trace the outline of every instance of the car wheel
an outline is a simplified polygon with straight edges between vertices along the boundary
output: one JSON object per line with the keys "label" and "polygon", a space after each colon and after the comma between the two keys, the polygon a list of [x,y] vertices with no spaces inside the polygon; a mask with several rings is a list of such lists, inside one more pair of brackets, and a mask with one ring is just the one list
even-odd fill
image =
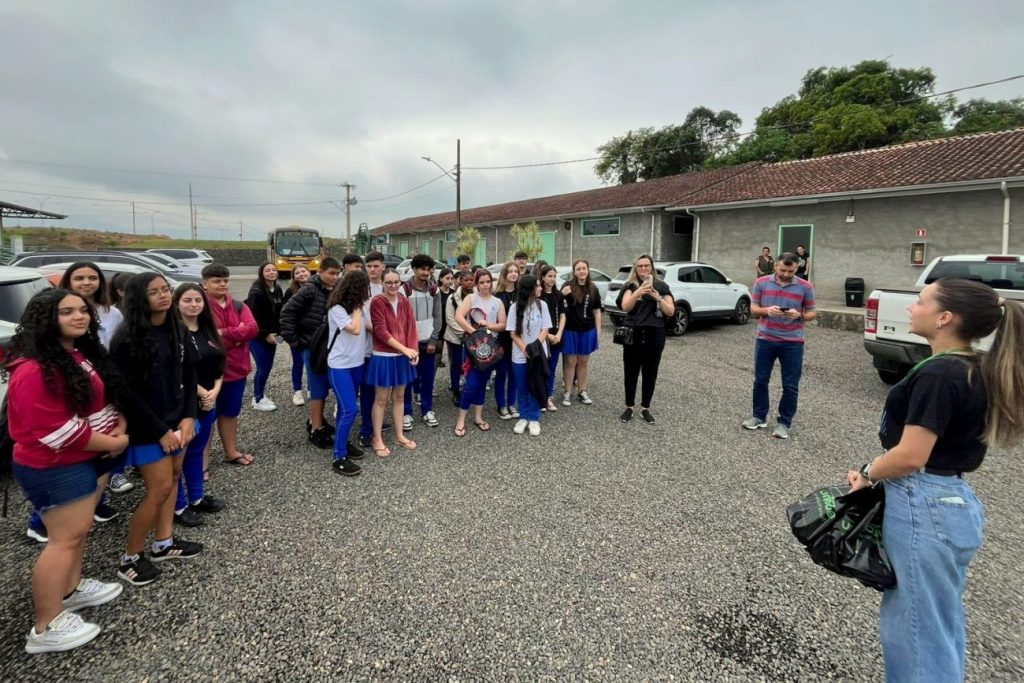
{"label": "car wheel", "polygon": [[744,325],[749,321],[750,315],[750,301],[746,299],[740,299],[737,303],[732,318],[732,323],[739,325]]}
{"label": "car wheel", "polygon": [[680,303],[676,303],[676,311],[672,319],[669,323],[668,329],[668,333],[673,336],[683,336],[687,330],[690,322],[690,310]]}
{"label": "car wheel", "polygon": [[907,375],[905,370],[894,371],[878,369],[877,371],[880,379],[885,383],[891,385],[897,384],[899,382]]}

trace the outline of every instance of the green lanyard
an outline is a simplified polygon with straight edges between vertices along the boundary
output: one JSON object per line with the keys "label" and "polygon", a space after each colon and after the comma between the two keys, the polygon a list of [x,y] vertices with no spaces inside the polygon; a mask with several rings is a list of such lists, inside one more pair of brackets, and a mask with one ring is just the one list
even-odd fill
{"label": "green lanyard", "polygon": [[914,365],[904,378],[908,380],[922,367],[931,361],[946,355],[968,352],[973,352],[973,349],[969,347],[957,348],[944,351],[926,358]]}

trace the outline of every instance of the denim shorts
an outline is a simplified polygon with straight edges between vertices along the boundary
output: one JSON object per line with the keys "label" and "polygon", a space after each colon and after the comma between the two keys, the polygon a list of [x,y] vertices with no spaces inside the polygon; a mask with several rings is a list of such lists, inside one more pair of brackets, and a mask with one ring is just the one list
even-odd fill
{"label": "denim shorts", "polygon": [[99,458],[75,464],[42,469],[35,468],[13,463],[13,474],[23,489],[27,498],[36,510],[42,513],[50,509],[80,500],[96,493],[98,486],[97,480],[124,462],[122,456],[121,457]]}
{"label": "denim shorts", "polygon": [[238,417],[241,412],[246,383],[246,377],[241,379],[223,382],[216,401],[216,408],[218,415],[222,415],[226,417],[234,418]]}

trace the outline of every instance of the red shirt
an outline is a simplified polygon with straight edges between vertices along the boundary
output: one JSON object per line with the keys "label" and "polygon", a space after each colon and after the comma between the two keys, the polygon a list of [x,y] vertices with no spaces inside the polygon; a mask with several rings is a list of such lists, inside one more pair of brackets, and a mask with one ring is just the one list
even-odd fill
{"label": "red shirt", "polygon": [[53,384],[47,384],[42,368],[36,360],[20,359],[11,364],[8,411],[10,436],[15,441],[13,460],[20,465],[40,469],[71,465],[91,460],[101,454],[97,451],[84,450],[94,431],[108,435],[117,427],[118,411],[107,402],[103,380],[78,350],[72,350],[72,356],[90,376],[92,384],[92,398],[86,416],[77,415],[64,401],[65,389],[63,379],[58,376]]}
{"label": "red shirt", "polygon": [[411,305],[405,296],[397,296],[397,314],[391,302],[384,294],[379,294],[372,299],[370,308],[373,331],[373,351],[397,354],[397,350],[387,344],[388,339],[393,337],[403,345],[414,350],[418,350],[418,338],[415,318]]}
{"label": "red shirt", "polygon": [[256,338],[258,334],[258,326],[248,307],[242,303],[240,312],[236,312],[234,302],[230,294],[227,294],[223,306],[211,297],[208,298],[215,325],[221,332],[221,340],[226,353],[226,360],[223,381],[227,382],[246,378],[251,370],[251,366],[248,342]]}

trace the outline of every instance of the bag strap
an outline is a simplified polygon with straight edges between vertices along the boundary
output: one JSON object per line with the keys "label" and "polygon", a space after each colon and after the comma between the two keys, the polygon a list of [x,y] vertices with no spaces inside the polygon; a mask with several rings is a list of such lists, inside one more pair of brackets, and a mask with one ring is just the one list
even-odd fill
{"label": "bag strap", "polygon": [[334,345],[337,338],[341,331],[341,328],[337,328],[334,333],[328,346],[327,350],[328,354],[332,351]]}
{"label": "bag strap", "polygon": [[240,315],[242,311],[243,303],[237,299],[233,299],[232,302],[235,313]]}

